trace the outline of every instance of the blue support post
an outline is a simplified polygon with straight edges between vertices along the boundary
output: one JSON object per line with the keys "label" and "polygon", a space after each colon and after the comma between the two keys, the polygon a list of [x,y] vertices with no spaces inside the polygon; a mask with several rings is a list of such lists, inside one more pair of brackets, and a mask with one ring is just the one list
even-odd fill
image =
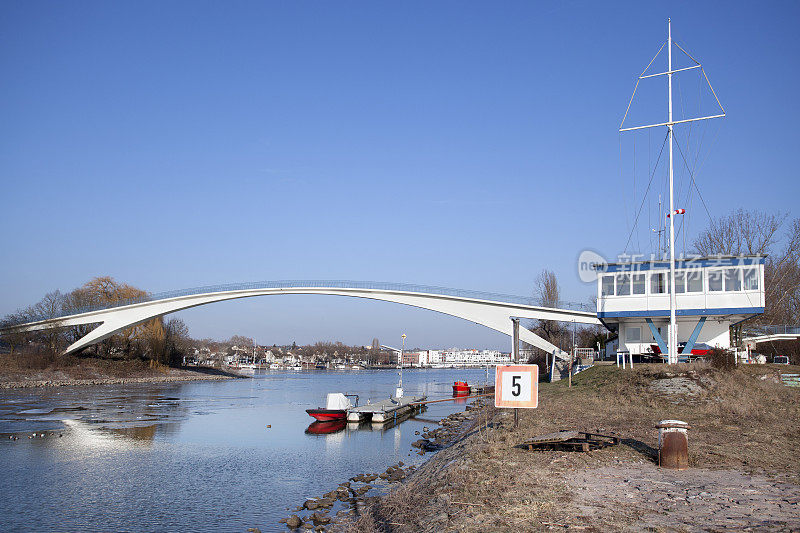
{"label": "blue support post", "polygon": [[707,317],[703,316],[695,327],[684,348],[681,352],[690,355],[696,341],[705,322]]}
{"label": "blue support post", "polygon": [[646,321],[651,331],[651,332],[659,347],[663,356],[667,356],[668,352],[668,348],[665,341],[661,336],[657,329],[650,318],[645,318]]}

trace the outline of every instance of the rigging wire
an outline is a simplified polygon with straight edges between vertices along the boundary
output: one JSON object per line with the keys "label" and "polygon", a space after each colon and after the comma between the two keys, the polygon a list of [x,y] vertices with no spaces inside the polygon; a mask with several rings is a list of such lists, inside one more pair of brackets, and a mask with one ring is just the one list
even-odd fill
{"label": "rigging wire", "polygon": [[[636,203],[636,196],[635,198],[636,190],[636,137],[634,134],[633,141],[633,193],[632,202],[634,206]],[[637,250],[641,252],[641,244],[639,240],[639,234],[637,231]],[[634,225],[635,228],[635,222]]]}
{"label": "rigging wire", "polygon": [[[624,180],[623,176],[622,159],[622,146],[621,142],[622,138],[622,134],[620,133],[618,134],[619,142],[619,173],[620,185],[622,188]],[[622,196],[623,202],[623,208],[625,212],[625,217],[626,227],[630,229],[631,228],[629,218],[628,208],[627,195],[623,194]]]}
{"label": "rigging wire", "polygon": [[637,90],[641,78],[649,68],[661,52],[668,41],[664,41],[658,51],[651,60],[650,62],[637,79],[632,95],[621,123],[620,128],[621,130],[626,119]]}
{"label": "rigging wire", "polygon": [[[653,250],[653,236],[651,214],[651,206],[648,202],[648,222],[649,250],[652,256]],[[649,128],[647,129],[648,137],[648,171],[649,173],[652,164],[651,155],[651,129]]]}
{"label": "rigging wire", "polygon": [[693,184],[703,205],[709,218],[709,222],[713,220],[707,205],[698,187],[693,174],[689,166],[679,142],[676,140],[676,145],[678,148],[685,166],[689,172],[691,177],[690,186]]}
{"label": "rigging wire", "polygon": [[[628,238],[623,252],[627,252],[628,246],[632,237],[634,231],[638,222],[639,217],[641,213],[646,198],[654,177],[656,169],[654,169],[650,177],[647,188],[643,196],[642,204],[640,206],[638,211],[632,228]],[[664,140],[656,162],[656,168],[657,168],[659,162],[665,146],[669,134],[665,135]]]}

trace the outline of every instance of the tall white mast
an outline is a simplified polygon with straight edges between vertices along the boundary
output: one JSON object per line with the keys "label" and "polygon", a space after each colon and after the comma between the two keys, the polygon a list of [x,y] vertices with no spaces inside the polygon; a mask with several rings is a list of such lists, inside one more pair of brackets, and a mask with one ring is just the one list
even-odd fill
{"label": "tall white mast", "polygon": [[672,52],[671,19],[668,19],[668,118],[669,164],[669,202],[670,206],[669,225],[670,242],[669,247],[670,257],[669,288],[670,310],[670,323],[668,335],[668,364],[678,363],[677,342],[675,275],[674,228],[675,209],[674,204],[673,169],[673,125],[672,84]]}
{"label": "tall white mast", "polygon": [[[691,66],[673,70],[672,63],[672,51],[673,43],[671,35],[671,19],[668,19],[668,38],[639,77],[618,131],[624,132],[656,127],[668,126],[669,154],[669,226],[669,249],[670,259],[669,282],[670,320],[668,335],[668,363],[673,364],[678,362],[677,344],[678,334],[677,330],[676,311],[677,306],[675,288],[674,218],[676,214],[674,203],[673,156],[673,128],[675,124],[682,124],[722,117],[726,114],[703,69],[701,64],[684,50],[680,45],[676,44],[695,64]],[[673,117],[672,92],[672,74],[694,69],[700,69],[720,109],[720,113],[711,115],[684,119],[675,121]],[[640,81],[644,79],[664,75],[668,76],[668,122],[628,127],[624,126]],[[666,72],[645,74],[661,52],[665,45],[668,50],[668,68]]]}

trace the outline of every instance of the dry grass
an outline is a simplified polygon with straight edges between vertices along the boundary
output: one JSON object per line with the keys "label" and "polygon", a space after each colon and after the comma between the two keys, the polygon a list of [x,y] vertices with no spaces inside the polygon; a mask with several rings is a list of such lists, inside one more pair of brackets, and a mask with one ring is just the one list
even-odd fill
{"label": "dry grass", "polygon": [[[733,469],[773,475],[795,482],[800,480],[797,450],[800,446],[800,391],[780,384],[775,366],[752,366],[723,371],[702,363],[672,367],[664,365],[642,365],[626,372],[611,366],[598,366],[575,377],[572,389],[564,382],[540,385],[540,409],[522,411],[519,428],[513,429],[511,412],[501,412],[475,418],[464,439],[433,457],[409,481],[385,497],[372,501],[357,519],[341,525],[341,530],[352,532],[471,531],[510,531],[546,529],[554,524],[593,523],[577,513],[573,493],[564,480],[575,472],[607,466],[652,463],[657,459],[657,430],[652,426],[662,419],[678,419],[690,422],[690,466],[703,469]],[[518,445],[533,436],[567,428],[621,436],[622,445],[586,454],[554,451],[531,453]],[[650,387],[652,381],[682,376],[702,386],[702,393],[694,397],[657,395]],[[618,505],[603,518],[605,529],[615,529],[635,523],[637,512]]]}

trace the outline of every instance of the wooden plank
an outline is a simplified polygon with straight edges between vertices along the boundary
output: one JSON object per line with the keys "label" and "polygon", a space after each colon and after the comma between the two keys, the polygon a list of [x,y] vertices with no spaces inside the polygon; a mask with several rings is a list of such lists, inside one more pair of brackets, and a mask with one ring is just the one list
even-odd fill
{"label": "wooden plank", "polygon": [[578,431],[566,431],[562,430],[557,432],[535,437],[526,442],[534,444],[556,443],[565,441],[571,439],[578,438],[580,434]]}

